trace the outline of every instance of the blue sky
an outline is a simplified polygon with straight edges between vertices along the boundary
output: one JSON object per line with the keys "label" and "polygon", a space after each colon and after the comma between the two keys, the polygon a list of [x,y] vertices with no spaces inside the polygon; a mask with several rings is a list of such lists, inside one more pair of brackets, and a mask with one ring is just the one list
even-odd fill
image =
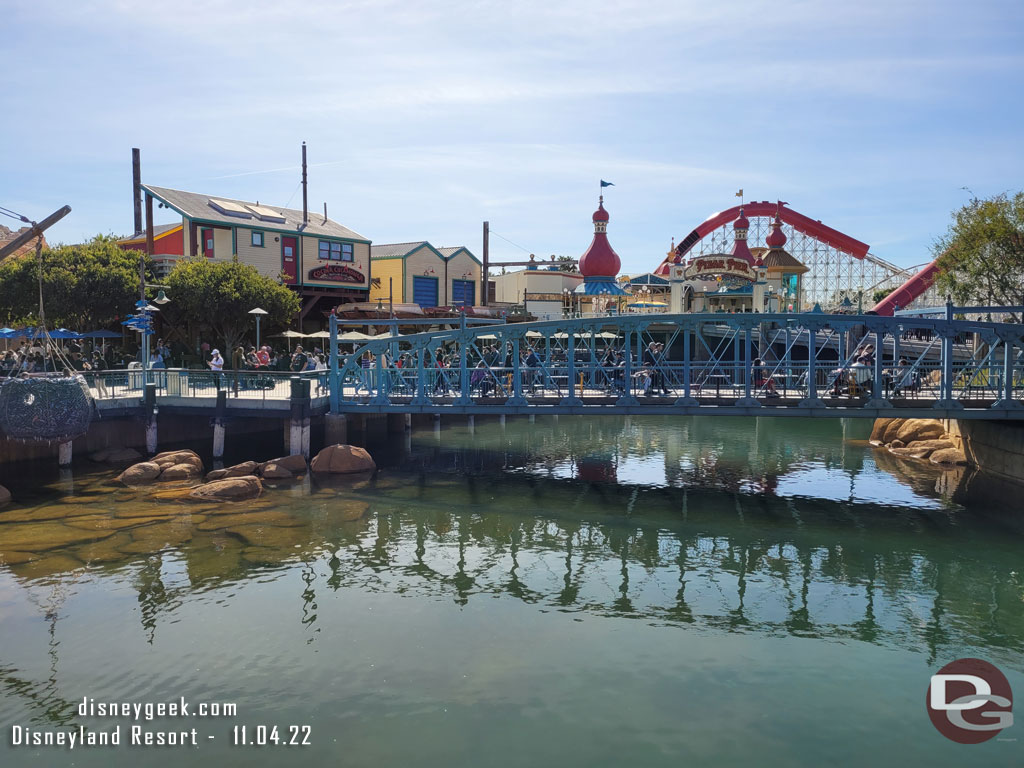
{"label": "blue sky", "polygon": [[[298,165],[301,140],[309,143],[310,205],[379,243],[422,239],[480,250],[481,223],[532,253],[580,255],[590,242],[599,178],[609,179],[610,238],[629,273],[654,268],[670,245],[713,212],[731,206],[741,186],[749,199],[785,199],[795,209],[871,244],[873,254],[905,266],[928,260],[931,245],[969,195],[962,186],[981,196],[1024,187],[1024,2],[703,2],[535,0],[458,2],[193,0],[159,3],[124,0],[4,0],[0,67],[5,73],[0,204],[39,219],[66,203],[74,210],[49,236],[52,241],[75,242],[99,232],[128,233],[132,225],[130,148],[141,147],[144,182],[301,208]],[[524,251],[493,236],[492,258],[523,258]]]}

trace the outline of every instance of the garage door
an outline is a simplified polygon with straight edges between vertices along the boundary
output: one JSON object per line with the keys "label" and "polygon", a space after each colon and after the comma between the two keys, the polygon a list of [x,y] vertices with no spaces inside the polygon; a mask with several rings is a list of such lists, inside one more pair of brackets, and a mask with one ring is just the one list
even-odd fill
{"label": "garage door", "polygon": [[438,282],[437,278],[413,276],[413,302],[422,307],[434,307],[438,306]]}
{"label": "garage door", "polygon": [[453,280],[452,289],[452,304],[458,306],[475,306],[475,282],[470,280]]}

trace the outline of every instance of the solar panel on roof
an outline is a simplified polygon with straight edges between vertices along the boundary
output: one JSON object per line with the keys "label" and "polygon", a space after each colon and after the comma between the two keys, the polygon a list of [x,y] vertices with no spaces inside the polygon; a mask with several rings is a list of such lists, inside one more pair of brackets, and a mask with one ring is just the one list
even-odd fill
{"label": "solar panel on roof", "polygon": [[264,206],[251,204],[247,204],[245,207],[254,214],[262,221],[266,221],[282,223],[286,220],[284,215],[274,210]]}
{"label": "solar panel on roof", "polygon": [[208,199],[208,205],[224,215],[242,218],[251,218],[253,213],[240,204],[230,201],[215,199]]}

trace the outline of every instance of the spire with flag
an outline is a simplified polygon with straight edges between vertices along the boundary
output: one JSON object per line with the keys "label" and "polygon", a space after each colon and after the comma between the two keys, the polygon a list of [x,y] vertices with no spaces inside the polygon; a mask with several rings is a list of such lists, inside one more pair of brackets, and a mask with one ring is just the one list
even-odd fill
{"label": "spire with flag", "polygon": [[615,185],[611,182],[606,181],[601,179],[600,184],[600,185],[602,189],[609,186],[613,186]]}
{"label": "spire with flag", "polygon": [[741,187],[738,191],[735,195],[735,196],[740,198],[741,200],[741,206],[743,205],[744,191]]}

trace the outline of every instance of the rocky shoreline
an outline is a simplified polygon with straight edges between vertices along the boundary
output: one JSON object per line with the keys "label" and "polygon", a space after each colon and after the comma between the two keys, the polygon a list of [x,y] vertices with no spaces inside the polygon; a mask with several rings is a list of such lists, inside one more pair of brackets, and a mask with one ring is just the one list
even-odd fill
{"label": "rocky shoreline", "polygon": [[875,420],[869,442],[877,448],[885,448],[891,454],[905,458],[926,461],[941,468],[949,469],[969,464],[959,436],[950,434],[941,420],[933,419],[884,418]]}

